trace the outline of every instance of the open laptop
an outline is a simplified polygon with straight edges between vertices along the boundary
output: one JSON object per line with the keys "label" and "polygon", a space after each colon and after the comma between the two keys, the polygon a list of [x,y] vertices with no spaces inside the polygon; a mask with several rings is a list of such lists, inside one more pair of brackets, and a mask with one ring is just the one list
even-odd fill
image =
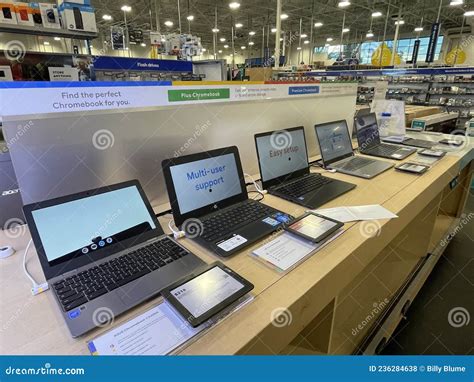
{"label": "open laptop", "polygon": [[404,159],[415,152],[416,152],[416,149],[381,143],[379,133],[378,125],[375,112],[364,115],[356,116],[354,121],[355,123],[355,127],[358,143],[360,153],[367,155],[391,159],[400,160]]}
{"label": "open laptop", "polygon": [[239,154],[237,147],[234,146],[165,160],[162,164],[169,197],[176,226],[185,232],[187,236],[218,255],[224,257],[230,256],[278,229],[283,224],[292,220],[291,216],[249,198],[247,192]]}
{"label": "open laptop", "polygon": [[24,212],[44,274],[56,298],[62,315],[73,337],[79,336],[96,327],[112,322],[115,316],[158,294],[162,289],[206,264],[169,237],[165,235],[138,181],[130,181],[24,206]]}
{"label": "open laptop", "polygon": [[263,188],[273,195],[280,197],[309,208],[314,209],[356,187],[354,184],[349,183],[325,177],[319,174],[310,173],[305,136],[303,127],[296,127],[291,129],[255,134],[256,148]]}
{"label": "open laptop", "polygon": [[353,150],[347,124],[345,120],[337,121],[315,125],[315,130],[324,167],[330,169],[334,169],[339,172],[368,179],[372,178],[394,166],[388,162],[355,156]]}

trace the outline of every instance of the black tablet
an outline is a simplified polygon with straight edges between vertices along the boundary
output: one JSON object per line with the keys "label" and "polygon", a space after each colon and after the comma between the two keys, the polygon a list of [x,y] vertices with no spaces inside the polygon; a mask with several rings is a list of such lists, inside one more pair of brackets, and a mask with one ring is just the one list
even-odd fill
{"label": "black tablet", "polygon": [[164,289],[161,293],[168,303],[176,309],[193,327],[197,327],[251,291],[255,287],[251,283],[220,262],[217,262],[210,265],[203,270],[192,274]]}
{"label": "black tablet", "polygon": [[438,142],[441,144],[449,145],[451,146],[455,146],[457,147],[462,145],[463,144],[463,140],[449,139],[444,139]]}
{"label": "black tablet", "polygon": [[423,156],[433,157],[440,158],[446,155],[446,152],[441,150],[434,150],[425,149],[418,151],[419,152],[417,153]]}
{"label": "black tablet", "polygon": [[425,172],[429,169],[429,166],[427,166],[416,163],[407,162],[395,167],[396,170],[417,174],[421,174]]}
{"label": "black tablet", "polygon": [[284,227],[284,229],[294,234],[298,235],[311,242],[318,243],[324,240],[344,225],[342,222],[311,212],[308,212],[298,218],[290,224]]}

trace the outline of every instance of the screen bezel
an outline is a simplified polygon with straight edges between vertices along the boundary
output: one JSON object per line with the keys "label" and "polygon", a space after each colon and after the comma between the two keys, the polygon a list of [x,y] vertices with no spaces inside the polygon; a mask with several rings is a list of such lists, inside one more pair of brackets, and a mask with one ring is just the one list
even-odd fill
{"label": "screen bezel", "polygon": [[[328,122],[320,124],[316,124],[314,127],[318,145],[320,152],[321,157],[324,167],[326,167],[333,163],[337,162],[344,159],[354,156],[354,154],[351,137],[350,136],[348,128],[347,121],[343,119],[344,120],[340,120]],[[337,124],[339,123],[344,123],[344,124],[346,128],[345,130],[350,142],[351,152],[347,154],[335,158],[327,162],[324,158],[318,133],[318,128],[329,125]]]}
{"label": "screen bezel", "polygon": [[[166,301],[187,321],[194,327],[196,327],[205,322],[242,297],[254,289],[254,285],[247,280],[220,262],[214,262],[196,272],[194,272],[167,287],[161,291],[161,294]],[[235,293],[225,299],[198,317],[193,316],[181,302],[174,297],[171,291],[209,271],[215,267],[219,268],[228,274],[244,286]]]}
{"label": "screen bezel", "polygon": [[[335,232],[344,226],[344,223],[313,212],[308,212],[294,220],[289,224],[284,226],[285,230],[291,233],[304,238],[305,239],[314,243],[318,243],[324,240],[330,236]],[[291,226],[299,221],[308,217],[309,215],[313,215],[325,220],[329,221],[336,224],[325,232],[319,236],[315,238],[310,236],[305,235],[297,230],[291,228]]]}
{"label": "screen bezel", "polygon": [[[30,231],[33,242],[35,245],[42,269],[47,280],[92,263],[100,261],[114,254],[164,234],[161,226],[158,221],[145,193],[138,180],[134,180],[116,184],[48,200],[23,206],[24,215]],[[115,243],[85,254],[79,254],[71,259],[66,259],[62,261],[58,259],[54,260],[54,266],[49,262],[47,257],[32,213],[37,210],[105,193],[125,188],[132,187],[136,187],[149,213],[156,228],[142,234],[120,242]],[[58,234],[61,234],[61,227],[58,227]]]}
{"label": "screen bezel", "polygon": [[[172,210],[175,224],[179,227],[186,220],[190,218],[196,218],[240,202],[244,201],[248,199],[248,195],[247,191],[238,149],[235,145],[229,147],[173,158],[162,160],[162,167],[170,203]],[[240,184],[242,192],[221,201],[207,205],[183,214],[180,210],[175,188],[172,180],[171,167],[196,161],[222,156],[228,154],[233,154],[235,159],[237,172],[239,177]]]}
{"label": "screen bezel", "polygon": [[303,134],[304,144],[304,148],[306,153],[307,161],[308,162],[308,155],[305,134],[303,125],[298,127],[288,128],[290,129],[277,130],[269,132],[259,133],[254,135],[255,146],[258,162],[262,185],[263,189],[267,189],[276,185],[279,185],[293,179],[301,177],[310,173],[309,162],[307,167],[286,174],[275,178],[264,181],[262,174],[262,164],[260,158],[258,147],[257,139],[260,138],[270,136],[275,133],[277,133],[285,131],[290,132],[302,130]]}
{"label": "screen bezel", "polygon": [[367,145],[362,148],[365,142],[361,142],[362,138],[359,134],[359,130],[357,120],[359,118],[369,117],[373,117],[374,118],[377,131],[379,132],[378,122],[377,120],[376,113],[369,113],[358,117],[359,116],[354,116],[354,127],[356,131],[356,134],[359,150],[364,151],[367,149],[375,147],[381,144],[380,135],[378,134],[371,144]]}

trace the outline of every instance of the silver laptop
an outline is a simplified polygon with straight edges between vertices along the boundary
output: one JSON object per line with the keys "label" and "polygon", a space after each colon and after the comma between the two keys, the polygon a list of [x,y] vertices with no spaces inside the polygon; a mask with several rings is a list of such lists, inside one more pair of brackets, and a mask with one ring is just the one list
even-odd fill
{"label": "silver laptop", "polygon": [[381,173],[393,167],[393,164],[385,161],[376,160],[354,155],[352,144],[347,125],[346,120],[337,121],[315,125],[315,129],[317,138],[324,167],[330,169],[334,169],[339,172],[368,179],[372,178]]}
{"label": "silver laptop", "polygon": [[169,237],[165,235],[138,181],[131,181],[24,206],[24,213],[46,278],[58,304],[62,316],[73,337],[79,336],[96,327],[110,324],[117,315],[156,295],[167,286],[205,265],[205,263]]}

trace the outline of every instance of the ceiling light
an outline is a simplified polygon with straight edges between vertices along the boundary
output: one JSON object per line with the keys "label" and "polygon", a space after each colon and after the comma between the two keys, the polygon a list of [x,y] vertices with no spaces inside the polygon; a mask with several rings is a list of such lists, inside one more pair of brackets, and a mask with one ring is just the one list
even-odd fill
{"label": "ceiling light", "polygon": [[283,21],[284,20],[288,19],[289,15],[288,17],[288,14],[281,14],[280,17]]}
{"label": "ceiling light", "polygon": [[112,16],[107,14],[104,14],[102,17],[102,19],[108,21],[112,20]]}
{"label": "ceiling light", "polygon": [[55,42],[56,41],[60,41],[62,39],[59,37],[54,37]]}
{"label": "ceiling light", "polygon": [[272,28],[271,31],[272,33],[276,33],[277,29],[278,28]]}
{"label": "ceiling light", "polygon": [[420,32],[423,31],[424,28],[420,26],[421,27],[418,27],[414,28],[415,33],[416,32]]}
{"label": "ceiling light", "polygon": [[304,34],[304,33],[299,36],[302,38],[306,38],[307,36],[307,34]]}
{"label": "ceiling light", "polygon": [[239,8],[240,8],[240,3],[238,2],[231,2],[230,4],[229,2],[229,7],[230,9],[235,10]]}
{"label": "ceiling light", "polygon": [[375,18],[375,17],[379,17],[382,16],[382,12],[378,11],[374,11],[371,16]]}
{"label": "ceiling light", "polygon": [[350,1],[339,1],[338,6],[342,8],[345,7],[349,6],[351,4]]}
{"label": "ceiling light", "polygon": [[282,41],[283,41],[283,38],[281,36],[279,40]]}
{"label": "ceiling light", "polygon": [[90,45],[91,50],[93,47],[94,49],[93,45]]}
{"label": "ceiling light", "polygon": [[299,45],[297,48],[297,50],[301,50],[302,49]]}
{"label": "ceiling light", "polygon": [[254,44],[253,40],[252,42],[251,40],[248,44],[248,45],[253,46]]}
{"label": "ceiling light", "polygon": [[395,20],[395,25],[401,25],[405,24],[405,21],[403,20],[397,20],[396,22]]}
{"label": "ceiling light", "polygon": [[189,15],[188,17],[187,15],[187,20],[189,21],[193,21],[194,20],[194,16],[193,15]]}
{"label": "ceiling light", "polygon": [[245,46],[241,46],[241,49],[244,50],[247,48]]}
{"label": "ceiling light", "polygon": [[341,30],[343,31],[341,32],[346,33],[350,31],[350,29],[349,28],[345,28]]}
{"label": "ceiling light", "polygon": [[166,42],[166,39],[165,38],[161,38],[161,42]]}
{"label": "ceiling light", "polygon": [[222,53],[222,50],[218,50],[218,53]]}
{"label": "ceiling light", "polygon": [[474,16],[474,11],[466,11],[464,14],[465,18],[466,17]]}
{"label": "ceiling light", "polygon": [[144,43],[139,44],[143,47],[146,47],[146,44]]}
{"label": "ceiling light", "polygon": [[206,48],[202,48],[202,52],[206,52],[208,50]]}
{"label": "ceiling light", "polygon": [[243,24],[241,23],[236,23],[235,26],[237,28],[242,28],[243,26]]}
{"label": "ceiling light", "polygon": [[168,27],[172,27],[174,24],[172,21],[168,20],[164,22],[164,25]]}
{"label": "ceiling light", "polygon": [[374,36],[373,32],[370,30],[369,30],[366,35],[367,38],[373,38]]}
{"label": "ceiling light", "polygon": [[51,45],[50,44],[48,41],[44,41],[44,43],[43,44],[47,46]]}
{"label": "ceiling light", "polygon": [[219,31],[219,29],[217,28],[213,28],[212,31],[214,33],[218,33]]}
{"label": "ceiling light", "polygon": [[132,6],[125,5],[121,7],[121,10],[124,12],[130,12],[132,8],[130,7]]}
{"label": "ceiling light", "polygon": [[304,44],[308,44],[311,42],[309,40],[305,40],[304,43]]}
{"label": "ceiling light", "polygon": [[225,44],[223,47],[226,49],[229,48],[229,45]]}
{"label": "ceiling light", "polygon": [[221,42],[225,42],[227,40],[225,38],[221,37],[220,40]]}
{"label": "ceiling light", "polygon": [[321,22],[316,22],[314,25],[314,27],[318,28],[323,26],[323,23]]}
{"label": "ceiling light", "polygon": [[331,37],[329,37],[325,40],[328,42],[334,41],[333,40],[333,38]]}
{"label": "ceiling light", "polygon": [[462,0],[451,0],[450,4],[448,5],[453,6],[461,5],[465,2]]}
{"label": "ceiling light", "polygon": [[257,33],[254,31],[250,31],[249,34],[251,36],[253,36]]}

